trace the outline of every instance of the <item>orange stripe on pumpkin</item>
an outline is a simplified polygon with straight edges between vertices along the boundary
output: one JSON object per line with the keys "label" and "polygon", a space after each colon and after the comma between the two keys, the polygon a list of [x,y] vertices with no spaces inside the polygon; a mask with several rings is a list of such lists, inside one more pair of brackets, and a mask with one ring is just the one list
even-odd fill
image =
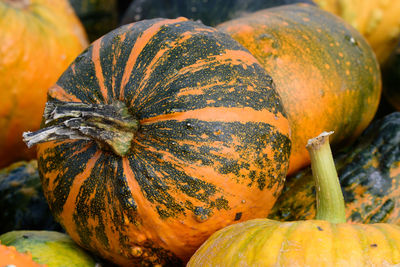
{"label": "orange stripe on pumpkin", "polygon": [[95,41],[92,45],[92,60],[94,64],[95,72],[101,92],[103,96],[104,100],[105,103],[109,103],[108,95],[108,91],[105,85],[103,72],[101,64],[100,53],[101,44],[102,38]]}
{"label": "orange stripe on pumpkin", "polygon": [[[131,105],[133,105],[134,102],[140,94],[140,93],[145,87],[156,65],[156,64],[160,62],[159,60],[161,59],[165,52],[167,52],[171,50],[167,48],[163,49],[160,49],[157,53],[153,59],[147,67],[143,77],[142,76],[141,81],[138,87],[137,92],[134,96],[131,101]],[[153,90],[153,91],[149,93],[148,97],[150,97],[158,92],[155,90]]]}
{"label": "orange stripe on pumpkin", "polygon": [[120,93],[121,97],[123,95],[123,91],[130,78],[131,73],[139,55],[142,51],[144,47],[148,44],[150,39],[160,30],[162,26],[169,24],[177,23],[178,22],[185,21],[188,19],[181,17],[176,19],[162,20],[156,23],[143,32],[141,36],[137,38],[134,46],[132,49],[126,64],[121,83]]}
{"label": "orange stripe on pumpkin", "polygon": [[253,122],[270,124],[285,133],[289,133],[289,124],[282,114],[274,114],[266,109],[258,111],[248,107],[240,108],[218,107],[207,107],[202,109],[191,110],[183,112],[177,112],[169,114],[165,114],[149,118],[143,119],[139,123],[143,125],[155,123],[163,121],[173,120],[176,121],[183,121],[189,119],[196,119],[209,122],[213,122],[217,121],[224,122],[238,122],[242,123]]}
{"label": "orange stripe on pumpkin", "polygon": [[[87,167],[84,170],[84,172],[76,176],[75,178],[67,199],[63,207],[63,210],[59,217],[62,217],[61,221],[65,224],[70,224],[75,228],[76,226],[73,217],[74,212],[76,208],[76,201],[84,182],[88,179],[97,161],[102,153],[99,149],[87,163]],[[80,240],[80,236],[77,233],[77,231],[70,231],[69,233],[74,240]],[[49,191],[53,191],[54,188],[49,188]],[[71,229],[71,226],[68,226],[67,229]],[[88,144],[87,148],[91,147]],[[55,180],[54,178],[49,180]],[[52,198],[55,199],[55,197]]]}
{"label": "orange stripe on pumpkin", "polygon": [[56,84],[55,84],[48,89],[48,96],[49,96],[56,99],[61,101],[74,102],[82,102],[81,100],[74,95],[71,94],[65,91],[65,89],[60,86]]}
{"label": "orange stripe on pumpkin", "polygon": [[222,54],[210,56],[207,58],[202,59],[193,64],[181,69],[178,74],[184,74],[189,72],[193,72],[197,70],[202,70],[206,66],[210,65],[215,66],[215,64],[220,65],[242,65],[245,70],[249,66],[256,64],[256,65],[260,65],[256,58],[250,55],[249,52],[240,50],[224,50]]}

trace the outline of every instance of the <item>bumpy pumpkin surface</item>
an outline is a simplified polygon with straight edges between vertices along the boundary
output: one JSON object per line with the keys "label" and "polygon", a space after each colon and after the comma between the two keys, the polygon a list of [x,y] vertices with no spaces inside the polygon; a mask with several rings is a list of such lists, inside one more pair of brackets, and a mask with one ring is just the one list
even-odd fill
{"label": "bumpy pumpkin surface", "polygon": [[291,126],[292,140],[292,149],[290,157],[289,176],[310,163],[308,154],[305,148],[307,140],[323,131],[334,131],[331,141],[333,146],[341,146],[352,141],[368,126],[376,111],[379,103],[381,91],[381,77],[378,63],[370,47],[362,36],[352,27],[339,18],[316,7],[308,5],[287,5],[256,12],[250,15],[221,24],[217,28],[228,33],[243,45],[256,57],[271,76],[282,99]]}
{"label": "bumpy pumpkin surface", "polygon": [[[335,156],[335,162],[346,205],[346,215],[347,221],[362,223],[377,223],[382,222],[396,224],[400,224],[400,113],[396,112],[376,121],[358,138],[357,142],[346,150]],[[316,212],[315,193],[315,188],[310,167],[287,180],[282,193],[268,218],[279,220],[302,220],[314,218]]]}
{"label": "bumpy pumpkin surface", "polygon": [[315,0],[315,2],[323,9],[341,17],[357,29],[362,34],[363,34],[371,45],[380,63],[384,63],[397,44],[400,38],[400,20],[398,15],[400,11],[400,1],[386,0]]}
{"label": "bumpy pumpkin surface", "polygon": [[[38,145],[38,164],[44,190],[53,214],[77,243],[121,265],[142,266],[161,264],[178,265],[187,260],[207,237],[224,226],[237,222],[267,215],[283,185],[287,169],[290,146],[288,122],[270,77],[252,55],[238,43],[227,35],[200,23],[179,18],[174,20],[155,19],[143,21],[121,27],[99,39],[80,55],[49,91],[48,110],[44,114],[47,125],[36,135],[48,135],[47,141],[53,137],[66,140],[47,142]],[[120,135],[121,141],[109,140]],[[119,120],[120,125],[109,126]],[[95,127],[103,127],[99,132]]]}
{"label": "bumpy pumpkin surface", "polygon": [[134,0],[130,5],[128,9],[125,13],[122,19],[122,25],[141,20],[161,17],[166,18],[174,18],[182,16],[195,20],[199,20],[206,25],[214,26],[227,20],[235,18],[247,13],[266,8],[282,5],[298,3],[303,3],[314,4],[312,0],[214,0],[210,1],[188,0],[166,0],[162,1],[158,0]]}
{"label": "bumpy pumpkin surface", "polygon": [[116,28],[118,24],[117,0],[69,0],[71,5],[82,22],[88,35],[89,40],[93,41],[112,30]]}
{"label": "bumpy pumpkin surface", "polygon": [[18,252],[15,247],[11,246],[7,246],[0,244],[0,266],[5,267],[9,266],[24,267],[46,267],[33,261],[31,255]]}
{"label": "bumpy pumpkin surface", "polygon": [[29,162],[17,162],[0,171],[0,233],[4,233],[13,230],[20,230],[24,229],[37,230],[61,230],[60,225],[55,222],[51,213],[44,195],[37,167],[37,161],[33,160]]}
{"label": "bumpy pumpkin surface", "polygon": [[15,161],[34,157],[34,149],[28,150],[20,135],[25,131],[39,129],[41,118],[46,100],[47,89],[56,82],[58,78],[71,62],[87,45],[86,37],[82,26],[69,4],[67,0],[54,1],[50,0],[2,0],[0,4],[0,27],[1,31],[0,42],[0,167],[4,167]]}
{"label": "bumpy pumpkin surface", "polygon": [[[0,242],[5,245],[15,247],[18,252],[23,253],[28,253],[35,262],[51,267],[94,267],[96,264],[95,260],[85,251],[76,244],[68,235],[54,231],[22,231],[13,231],[0,235]],[[24,267],[24,265],[17,265],[17,267]]]}

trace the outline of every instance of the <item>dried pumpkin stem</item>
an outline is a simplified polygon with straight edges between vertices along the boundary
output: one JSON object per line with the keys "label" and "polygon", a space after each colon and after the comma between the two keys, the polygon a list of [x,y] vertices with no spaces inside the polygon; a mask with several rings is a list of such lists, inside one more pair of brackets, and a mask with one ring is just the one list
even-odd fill
{"label": "dried pumpkin stem", "polygon": [[311,160],[311,166],[316,188],[317,198],[317,204],[316,219],[325,220],[334,223],[342,223],[346,222],[345,211],[345,207],[343,195],[336,170],[329,142],[329,136],[334,132],[324,132],[317,137],[313,138],[308,141],[307,148],[309,152]]}
{"label": "dried pumpkin stem", "polygon": [[72,139],[95,140],[102,145],[106,144],[118,155],[125,156],[130,150],[133,137],[139,126],[138,120],[133,117],[124,103],[120,101],[115,101],[110,104],[89,104],[73,102],[69,102],[51,101],[46,104],[44,115],[44,128],[34,132],[27,132],[23,134],[24,141],[28,147],[41,143],[50,141]]}

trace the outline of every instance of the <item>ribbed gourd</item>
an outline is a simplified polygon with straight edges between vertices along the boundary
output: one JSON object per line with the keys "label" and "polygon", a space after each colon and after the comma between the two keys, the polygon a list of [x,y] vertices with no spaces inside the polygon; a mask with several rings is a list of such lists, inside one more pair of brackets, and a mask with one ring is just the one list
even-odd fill
{"label": "ribbed gourd", "polygon": [[249,52],[229,36],[203,24],[182,18],[146,20],[120,27],[99,39],[80,55],[49,90],[43,128],[36,133],[25,133],[25,140],[29,145],[38,144],[38,164],[45,195],[54,216],[78,244],[120,265],[128,266],[183,265],[207,237],[217,230],[229,224],[267,215],[279,194],[286,176],[290,148],[289,125],[280,99],[269,75]]}

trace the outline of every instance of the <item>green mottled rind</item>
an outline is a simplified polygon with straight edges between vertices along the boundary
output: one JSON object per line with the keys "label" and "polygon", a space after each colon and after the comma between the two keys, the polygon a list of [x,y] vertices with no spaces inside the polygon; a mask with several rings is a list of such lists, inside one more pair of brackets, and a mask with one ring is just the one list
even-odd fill
{"label": "green mottled rind", "polygon": [[[351,147],[335,156],[335,162],[346,205],[346,213],[347,221],[366,223],[375,223],[382,222],[396,224],[400,223],[400,112],[395,112],[371,124]],[[288,221],[313,219],[315,215],[315,189],[310,168],[307,168],[296,175],[288,178],[281,195],[268,218],[277,220]]]}
{"label": "green mottled rind", "polygon": [[[83,52],[58,80],[57,86],[84,103],[111,103],[114,98],[126,103],[130,112],[139,120],[140,126],[133,139],[131,152],[126,157],[127,164],[133,175],[129,175],[123,164],[124,159],[112,153],[100,150],[96,142],[80,141],[54,143],[39,155],[38,162],[43,184],[51,210],[67,231],[77,233],[81,245],[96,252],[103,251],[117,253],[111,245],[110,232],[118,238],[122,250],[129,251],[133,244],[141,246],[152,259],[134,259],[137,264],[178,264],[167,249],[154,245],[150,239],[145,245],[125,236],[126,224],[142,228],[142,219],[138,214],[138,204],[135,198],[141,193],[151,205],[158,217],[166,222],[177,220],[184,226],[192,217],[207,218],[207,222],[218,221],[218,211],[228,211],[232,208],[228,198],[244,192],[230,192],[229,184],[222,188],[206,180],[198,169],[208,169],[219,177],[229,177],[233,184],[242,186],[240,191],[259,193],[270,191],[277,197],[286,175],[290,145],[288,133],[267,122],[247,119],[232,121],[201,119],[202,109],[215,108],[221,114],[235,108],[270,114],[278,120],[286,122],[284,111],[271,79],[260,65],[251,57],[252,63],[224,55],[232,51],[249,55],[245,49],[227,35],[196,22],[188,21],[172,22],[159,28],[154,26],[162,20],[156,19],[136,23],[118,28],[95,43]],[[129,58],[137,41],[150,33],[151,37],[141,50],[124,86],[122,77],[129,65]],[[73,210],[64,210],[65,205],[77,179],[84,171],[88,171],[80,185]],[[225,221],[226,225],[255,215],[245,204],[240,212],[235,212]],[[102,80],[93,60],[98,46]],[[140,188],[141,192],[133,192],[128,183],[133,177]],[[193,114],[182,120],[167,117],[178,113]],[[73,226],[65,223],[61,218],[72,212]],[[98,157],[91,170],[87,165],[94,157]],[[50,95],[48,101],[56,101],[57,96]],[[192,239],[196,239],[196,231],[191,230]],[[262,212],[267,214],[269,209],[264,207]],[[176,198],[183,195],[184,200]],[[56,172],[55,179],[50,178]],[[101,244],[101,249],[94,244]],[[105,92],[100,89],[103,84]]]}
{"label": "green mottled rind", "polygon": [[0,171],[0,234],[13,230],[21,230],[25,229],[36,230],[61,230],[60,226],[53,218],[46,200],[44,196],[37,167],[37,161],[33,160],[29,162],[22,161],[15,163]]}
{"label": "green mottled rind", "polygon": [[76,244],[68,235],[54,231],[25,231],[21,230],[19,231],[13,231],[0,235],[0,243],[9,246],[14,246],[19,252],[24,253],[29,252],[32,256],[33,260],[41,264],[45,264],[49,267],[94,267],[96,264],[95,260],[85,251]]}

